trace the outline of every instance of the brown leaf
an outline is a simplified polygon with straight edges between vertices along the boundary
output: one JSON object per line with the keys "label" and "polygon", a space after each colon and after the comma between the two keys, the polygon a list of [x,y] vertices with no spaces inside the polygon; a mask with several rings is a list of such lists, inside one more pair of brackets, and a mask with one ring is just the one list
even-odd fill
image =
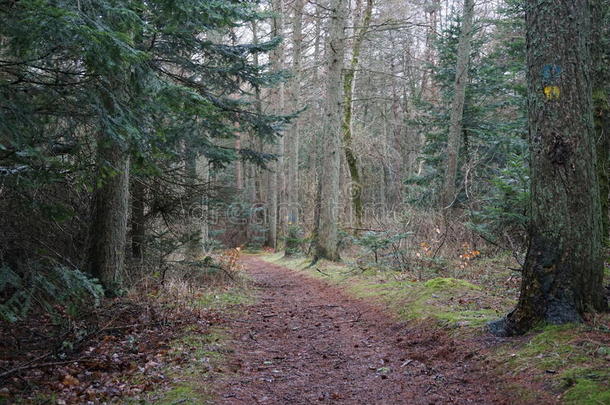
{"label": "brown leaf", "polygon": [[73,376],[69,374],[65,375],[62,381],[62,384],[65,386],[78,386],[80,383],[78,379]]}

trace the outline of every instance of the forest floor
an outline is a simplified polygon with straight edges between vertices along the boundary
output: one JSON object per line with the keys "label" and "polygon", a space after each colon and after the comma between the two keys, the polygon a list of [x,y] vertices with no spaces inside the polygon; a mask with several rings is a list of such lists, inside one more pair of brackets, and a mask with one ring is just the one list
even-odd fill
{"label": "forest floor", "polygon": [[235,404],[267,403],[272,404],[344,403],[383,404],[487,403],[491,404],[516,403],[509,391],[500,389],[494,376],[488,372],[480,350],[490,343],[484,339],[468,342],[453,339],[444,330],[400,322],[379,305],[349,296],[336,287],[280,266],[249,256],[242,262],[259,289],[259,301],[230,323],[234,332],[235,368],[241,370],[222,383],[220,403]]}
{"label": "forest floor", "polygon": [[[239,371],[224,382],[219,403],[273,403],[279,404],[334,403],[417,404],[462,403],[519,404],[610,404],[610,315],[601,315],[582,325],[547,326],[520,338],[496,338],[486,332],[485,323],[507,312],[515,303],[514,296],[503,296],[505,275],[499,271],[495,278],[479,275],[474,281],[441,276],[420,282],[411,275],[393,271],[371,271],[325,262],[310,266],[307,257],[286,258],[281,254],[244,257],[243,263],[258,288],[257,302],[229,324],[233,332],[234,368]],[[476,274],[478,270],[471,268],[467,273]],[[482,261],[482,267],[490,267],[490,263]]]}
{"label": "forest floor", "polygon": [[[485,331],[484,324],[509,310],[514,303],[514,292],[502,280],[514,285],[514,280],[495,269],[492,277],[472,266],[459,278],[394,271],[364,269],[343,264],[320,262],[311,267],[306,257],[284,258],[282,254],[243,254],[233,276],[222,281],[199,280],[200,286],[170,285],[141,294],[107,301],[87,313],[88,319],[73,320],[68,312],[63,314],[63,321],[41,318],[0,330],[0,404],[194,404],[307,404],[311,403],[380,404],[553,404],[558,403],[592,405],[610,403],[610,315],[597,316],[584,325],[548,326],[523,337],[506,339],[493,337]],[[493,263],[480,260],[480,267],[493,267]],[[480,274],[466,281],[465,275]]]}

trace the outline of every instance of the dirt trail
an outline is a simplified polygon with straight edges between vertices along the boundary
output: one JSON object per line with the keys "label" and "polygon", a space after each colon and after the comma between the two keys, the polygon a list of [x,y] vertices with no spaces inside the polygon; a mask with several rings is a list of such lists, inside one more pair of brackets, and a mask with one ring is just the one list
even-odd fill
{"label": "dirt trail", "polygon": [[477,347],[469,348],[448,338],[444,332],[419,328],[395,321],[375,305],[349,297],[334,287],[282,267],[264,262],[248,255],[241,261],[260,289],[259,301],[229,323],[235,335],[235,356],[231,368],[235,373],[227,377],[219,391],[219,404],[300,404],[323,403],[368,404],[493,404],[516,403],[496,388],[497,377],[487,375],[477,360]]}

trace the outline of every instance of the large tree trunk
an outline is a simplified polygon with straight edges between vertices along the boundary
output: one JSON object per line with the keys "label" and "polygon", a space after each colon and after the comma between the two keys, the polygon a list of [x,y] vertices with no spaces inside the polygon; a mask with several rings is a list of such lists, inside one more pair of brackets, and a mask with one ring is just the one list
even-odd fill
{"label": "large tree trunk", "polygon": [[[360,175],[356,157],[352,145],[352,129],[353,99],[354,83],[355,73],[358,67],[362,45],[369,27],[372,15],[373,4],[373,0],[367,0],[365,9],[363,15],[361,27],[354,40],[350,66],[346,71],[343,79],[344,95],[343,118],[342,126],[343,132],[343,145],[345,153],[345,157],[349,171],[351,180],[351,184],[348,190],[356,220],[356,228],[361,228],[363,216],[362,187],[363,186]],[[354,25],[358,22],[355,18]]]}
{"label": "large tree trunk", "polygon": [[318,230],[315,236],[315,259],[324,258],[335,261],[339,260],[337,232],[338,224],[340,181],[340,172],[342,97],[342,71],[344,63],[344,55],[345,41],[344,30],[347,6],[347,0],[332,0],[331,5],[331,18],[327,58],[328,62],[328,69],[326,83],[325,113],[323,132],[321,172],[324,176],[319,187],[320,196]]}
{"label": "large tree trunk", "polygon": [[603,268],[601,249],[602,230],[599,191],[595,169],[596,158],[592,111],[590,37],[591,21],[589,2],[585,0],[563,0],[545,1],[529,0],[526,17],[527,37],[528,90],[531,175],[531,218],[528,250],[524,267],[520,298],[516,309],[503,320],[491,324],[491,330],[499,334],[511,335],[523,333],[541,321],[556,324],[582,321],[586,312],[608,310],[602,286]]}
{"label": "large tree trunk", "polygon": [[444,185],[442,196],[442,203],[443,207],[448,207],[452,205],[456,197],[456,185],[458,154],[460,146],[460,140],[462,136],[462,125],[466,84],[468,80],[468,70],[473,30],[474,4],[474,0],[464,0],[462,24],[457,53],[456,72],[454,86],[454,94],[452,102],[450,118],[450,125],[446,150],[447,160],[447,167],[445,172]]}
{"label": "large tree trunk", "polygon": [[120,287],[123,277],[129,205],[129,156],[116,141],[111,139],[103,129],[98,139],[97,164],[97,180],[101,183],[94,192],[89,237],[90,244],[88,258],[88,264],[91,274],[99,279],[108,292],[112,293]]}
{"label": "large tree trunk", "polygon": [[602,229],[603,241],[607,243],[609,239],[610,166],[610,67],[607,63],[610,59],[610,50],[607,45],[610,41],[610,0],[593,0],[593,18],[592,59],[594,64],[593,71],[593,93],[595,136],[597,148],[597,169],[600,194],[602,217]]}

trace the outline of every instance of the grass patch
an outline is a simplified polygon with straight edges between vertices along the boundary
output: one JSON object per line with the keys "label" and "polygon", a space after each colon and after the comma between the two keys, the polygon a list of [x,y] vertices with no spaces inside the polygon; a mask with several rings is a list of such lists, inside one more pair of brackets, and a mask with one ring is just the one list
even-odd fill
{"label": "grass patch", "polygon": [[209,395],[200,392],[190,385],[179,385],[163,394],[163,397],[154,402],[160,405],[189,404],[209,404],[211,399]]}
{"label": "grass patch", "polygon": [[196,302],[197,306],[209,309],[228,309],[231,307],[242,305],[247,305],[253,303],[254,301],[253,297],[244,289],[233,288],[227,291],[215,292],[210,292],[199,296]]}
{"label": "grass patch", "polygon": [[574,380],[572,387],[567,390],[563,395],[563,399],[566,404],[593,405],[604,404],[610,404],[610,391],[607,382],[610,377],[609,373],[606,371],[604,378],[607,380],[605,384],[592,380],[589,378],[578,378]]}

